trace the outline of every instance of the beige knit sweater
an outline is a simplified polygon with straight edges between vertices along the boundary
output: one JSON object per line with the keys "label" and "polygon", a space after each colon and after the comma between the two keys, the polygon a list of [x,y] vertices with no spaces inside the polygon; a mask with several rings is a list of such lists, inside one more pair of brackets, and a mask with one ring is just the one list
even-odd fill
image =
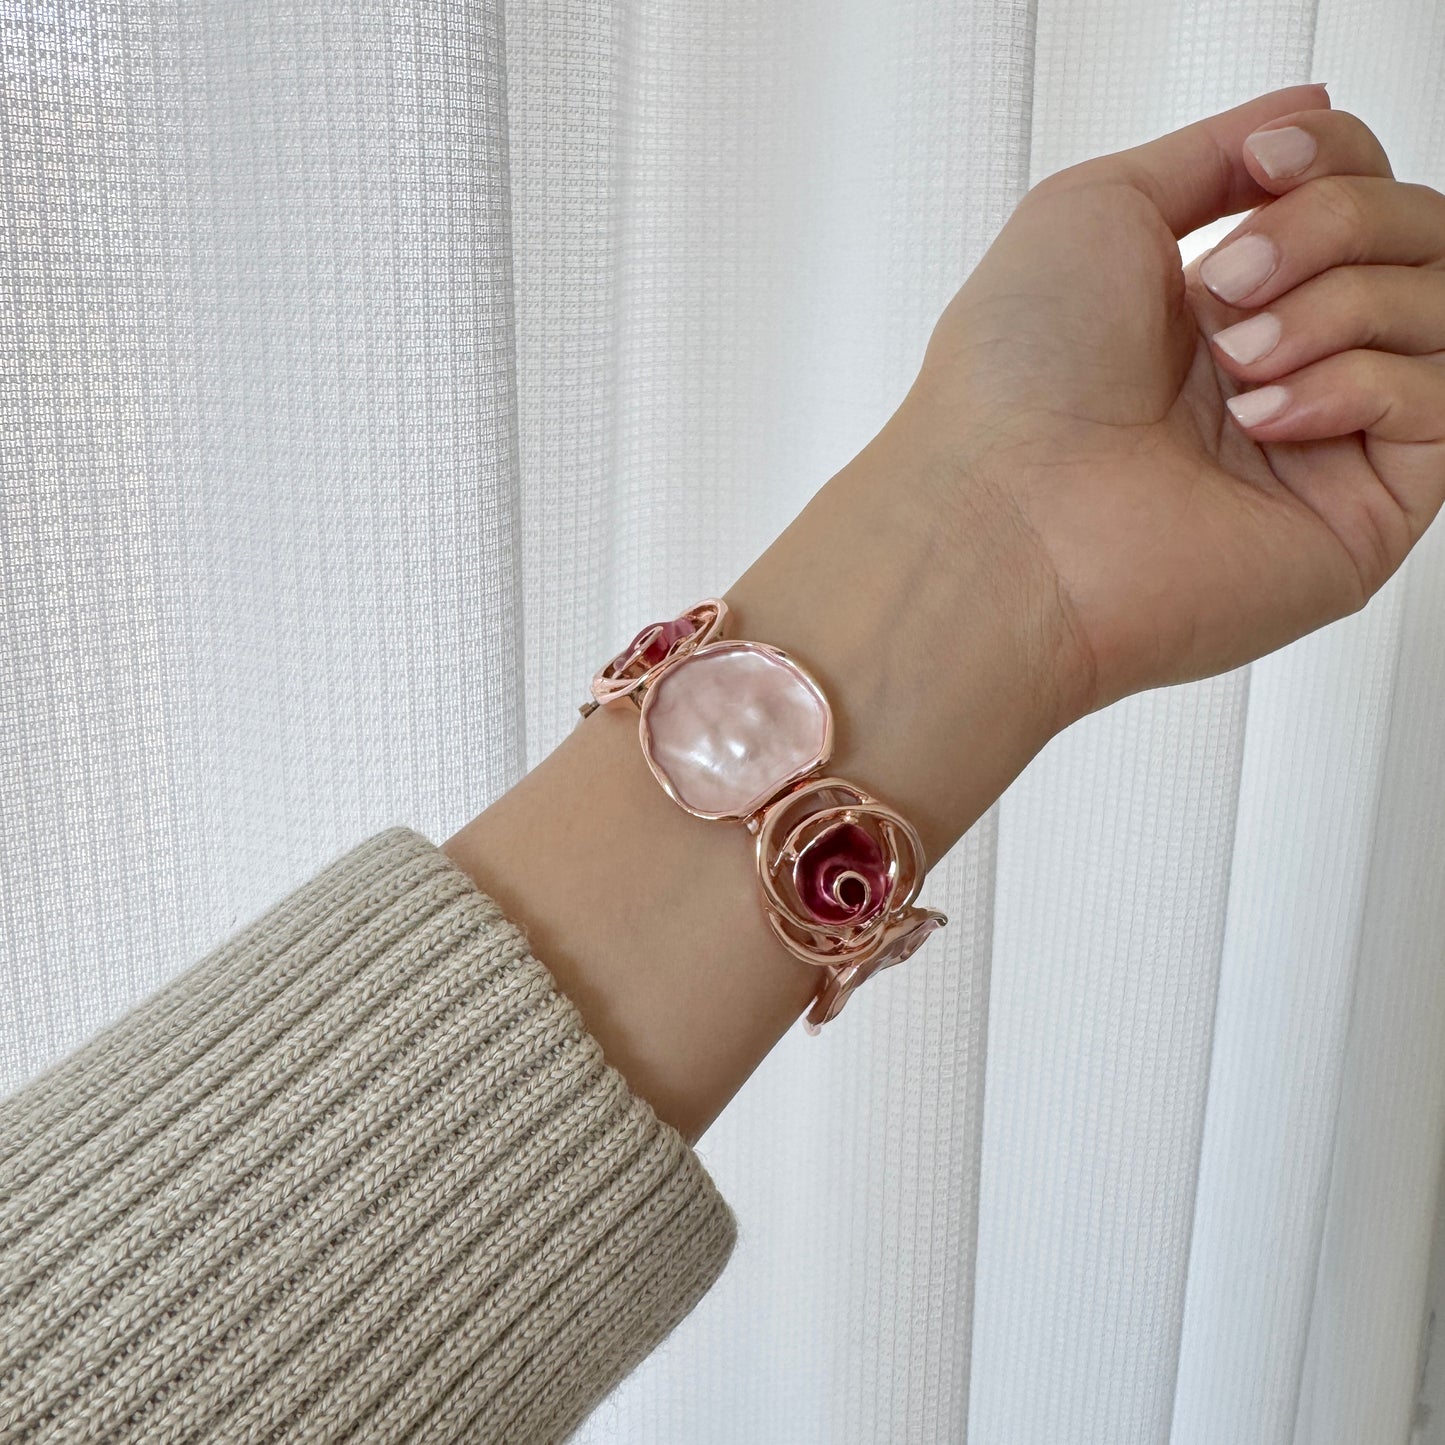
{"label": "beige knit sweater", "polygon": [[628,1089],[515,927],[436,846],[399,827],[365,841],[152,998],[0,1106],[0,1441],[178,1442],[183,1440],[558,1441],[685,1316],[723,1269],[736,1236],[733,1216],[689,1146]]}

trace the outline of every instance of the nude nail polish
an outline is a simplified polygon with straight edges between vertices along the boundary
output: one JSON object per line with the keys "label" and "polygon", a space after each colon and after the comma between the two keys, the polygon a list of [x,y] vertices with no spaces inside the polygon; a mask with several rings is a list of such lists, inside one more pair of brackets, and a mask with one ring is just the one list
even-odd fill
{"label": "nude nail polish", "polygon": [[1267,355],[1278,343],[1281,333],[1281,324],[1274,314],[1266,310],[1213,334],[1212,341],[1232,359],[1242,365],[1248,365]]}
{"label": "nude nail polish", "polygon": [[1290,397],[1285,386],[1270,385],[1226,399],[1226,404],[1238,424],[1246,428],[1255,426],[1272,418],[1284,408]]}
{"label": "nude nail polish", "polygon": [[1301,127],[1287,126],[1257,131],[1246,137],[1244,144],[1254,156],[1269,178],[1278,179],[1298,175],[1309,167],[1318,152],[1315,138]]}
{"label": "nude nail polish", "polygon": [[1277,267],[1278,257],[1273,243],[1260,233],[1249,233],[1210,253],[1200,264],[1200,279],[1214,294],[1227,303],[1237,302],[1258,288]]}

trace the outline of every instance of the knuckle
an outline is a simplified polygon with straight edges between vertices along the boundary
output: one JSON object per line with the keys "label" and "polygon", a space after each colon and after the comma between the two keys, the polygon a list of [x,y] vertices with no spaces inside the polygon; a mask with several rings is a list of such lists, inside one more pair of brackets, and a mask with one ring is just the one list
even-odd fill
{"label": "knuckle", "polygon": [[1052,173],[1033,184],[1029,189],[1028,194],[1034,196],[1045,196],[1067,190],[1090,179],[1092,162],[1086,160],[1069,165]]}
{"label": "knuckle", "polygon": [[1379,312],[1379,299],[1370,274],[1366,268],[1358,266],[1340,266],[1327,271],[1319,278],[1318,285],[1321,293],[1318,298],[1320,307],[1345,323],[1351,332],[1366,338],[1365,345],[1374,338]]}
{"label": "knuckle", "polygon": [[1353,172],[1369,175],[1380,173],[1386,176],[1392,175],[1392,171],[1388,155],[1379,137],[1367,123],[1353,112],[1332,110],[1324,123],[1343,143],[1345,152],[1354,158],[1349,170]]}
{"label": "knuckle", "polygon": [[1331,174],[1307,183],[1312,204],[1332,220],[1338,230],[1348,235],[1358,235],[1368,228],[1368,211],[1365,200],[1354,178]]}
{"label": "knuckle", "polygon": [[1371,397],[1380,397],[1389,390],[1389,371],[1387,357],[1377,350],[1359,349],[1347,354],[1345,359],[1349,383],[1363,395]]}
{"label": "knuckle", "polygon": [[1445,195],[1435,188],[1423,183],[1415,182],[1396,182],[1406,194],[1408,200],[1412,203],[1434,212],[1442,227],[1442,249],[1445,249]]}
{"label": "knuckle", "polygon": [[1342,110],[1332,110],[1330,114],[1335,124],[1339,125],[1342,129],[1350,131],[1379,147],[1380,143],[1372,128],[1359,116],[1353,112]]}

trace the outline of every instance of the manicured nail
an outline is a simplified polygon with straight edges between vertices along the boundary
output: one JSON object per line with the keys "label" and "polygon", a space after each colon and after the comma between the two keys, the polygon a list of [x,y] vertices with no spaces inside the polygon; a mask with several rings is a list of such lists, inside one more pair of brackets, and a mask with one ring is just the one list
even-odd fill
{"label": "manicured nail", "polygon": [[1258,233],[1249,233],[1212,252],[1200,263],[1200,278],[1214,294],[1227,303],[1236,302],[1252,292],[1276,269],[1278,258],[1274,245],[1268,238]]}
{"label": "manicured nail", "polygon": [[1307,131],[1297,125],[1257,131],[1247,136],[1244,143],[1270,179],[1292,177],[1307,169],[1317,154],[1317,140]]}
{"label": "manicured nail", "polygon": [[1231,358],[1242,365],[1253,363],[1269,353],[1278,343],[1281,333],[1281,323],[1273,313],[1265,311],[1214,333],[1212,340]]}
{"label": "manicured nail", "polygon": [[1249,428],[1260,424],[1272,418],[1284,408],[1290,398],[1286,387],[1278,385],[1270,385],[1228,398],[1226,404],[1237,423],[1242,427]]}

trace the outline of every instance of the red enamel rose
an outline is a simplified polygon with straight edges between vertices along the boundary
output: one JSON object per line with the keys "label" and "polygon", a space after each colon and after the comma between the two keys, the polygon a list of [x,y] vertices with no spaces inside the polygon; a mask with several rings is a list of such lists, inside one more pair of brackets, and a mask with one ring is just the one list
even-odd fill
{"label": "red enamel rose", "polygon": [[829,926],[866,924],[885,906],[891,890],[890,865],[876,836],[856,823],[843,818],[822,830],[801,849],[793,865],[793,883],[798,901],[815,922]]}
{"label": "red enamel rose", "polygon": [[665,622],[649,624],[641,630],[611,664],[612,672],[621,673],[636,660],[650,668],[663,661],[676,643],[696,631],[696,623],[685,615]]}

